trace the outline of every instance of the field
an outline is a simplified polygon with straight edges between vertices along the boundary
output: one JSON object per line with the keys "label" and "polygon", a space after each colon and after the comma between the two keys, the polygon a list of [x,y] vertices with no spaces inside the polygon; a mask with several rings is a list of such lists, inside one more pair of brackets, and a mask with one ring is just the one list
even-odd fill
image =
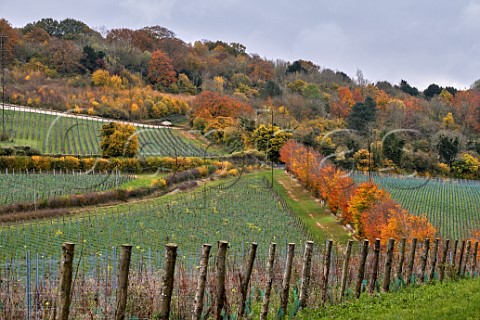
{"label": "field", "polygon": [[[480,181],[449,180],[418,178],[413,178],[373,175],[373,180],[382,188],[391,193],[392,197],[402,205],[407,210],[417,215],[421,215],[425,214],[432,223],[439,231],[441,236],[445,238],[458,239],[470,238],[472,230],[478,230],[480,227]],[[355,175],[354,179],[357,181],[364,181],[368,180],[368,176],[362,175]]]}
{"label": "field", "polygon": [[263,250],[268,249],[268,242],[274,241],[284,245],[287,241],[301,243],[307,239],[299,222],[286,211],[275,196],[259,176],[245,176],[235,182],[230,181],[208,188],[204,188],[185,194],[177,194],[132,204],[107,208],[98,208],[82,214],[51,220],[40,220],[27,223],[4,226],[0,229],[0,242],[1,248],[0,259],[24,257],[27,250],[34,254],[40,254],[44,256],[57,256],[62,242],[71,241],[81,245],[83,254],[87,256],[99,254],[123,243],[130,243],[134,245],[137,258],[141,256],[153,256],[159,259],[163,256],[163,244],[170,242],[178,243],[182,256],[197,256],[202,243],[215,243],[223,238],[231,243],[229,250],[234,254],[242,254],[246,243],[256,241]]}
{"label": "field", "polygon": [[[93,155],[100,155],[101,127],[108,120],[83,117],[79,118],[67,117],[35,112],[5,110],[7,121],[7,130],[13,139],[16,146],[29,146],[42,152],[48,154]],[[163,128],[137,127],[137,131],[139,138],[139,156],[204,156],[204,151],[198,142],[187,138],[181,130]]]}
{"label": "field", "polygon": [[37,174],[25,172],[5,173],[0,174],[0,205],[3,205],[22,202],[37,202],[59,196],[81,193],[85,193],[105,190],[116,187],[132,179],[132,177],[123,175],[119,173],[117,174],[87,174],[79,172],[73,173],[67,173],[59,171],[55,173],[45,173]]}

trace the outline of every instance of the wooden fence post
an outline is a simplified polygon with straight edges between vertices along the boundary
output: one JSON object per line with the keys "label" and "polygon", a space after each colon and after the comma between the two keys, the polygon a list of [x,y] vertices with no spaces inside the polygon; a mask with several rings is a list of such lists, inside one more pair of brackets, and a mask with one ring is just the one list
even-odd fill
{"label": "wooden fence post", "polygon": [[425,279],[426,268],[427,264],[429,251],[430,243],[430,239],[428,238],[427,237],[424,241],[424,248],[423,252],[421,256],[421,263],[420,268],[421,272],[420,274],[419,283],[423,283]]}
{"label": "wooden fence post", "polygon": [[300,306],[303,308],[305,308],[307,304],[308,293],[308,289],[310,281],[311,273],[311,264],[313,248],[314,241],[307,241],[305,247],[302,270],[300,294],[299,298]]}
{"label": "wooden fence post", "polygon": [[129,272],[131,257],[132,245],[125,244],[121,246],[121,251],[119,268],[118,273],[118,284],[116,292],[116,303],[115,320],[121,320],[125,319],[125,315],[127,298],[128,280]]}
{"label": "wooden fence post", "polygon": [[281,302],[280,300],[282,313],[284,314],[279,318],[284,318],[287,314],[287,309],[289,293],[290,280],[291,276],[293,260],[294,255],[295,243],[288,243],[288,247],[284,274],[282,283]]}
{"label": "wooden fence post", "polygon": [[265,320],[267,319],[270,300],[270,296],[274,278],[274,263],[275,257],[276,243],[271,243],[269,250],[269,256],[267,264],[267,269],[266,271],[267,275],[267,279],[265,287],[265,291],[262,306],[260,318],[261,320]]}
{"label": "wooden fence post", "polygon": [[455,273],[455,269],[457,265],[456,263],[456,259],[458,244],[458,240],[457,238],[454,242],[454,248],[453,246],[452,256],[451,267],[449,270],[450,276],[452,279]]}
{"label": "wooden fence post", "polygon": [[380,239],[376,238],[375,240],[374,247],[374,253],[372,267],[372,273],[369,285],[368,291],[371,295],[374,292],[377,279],[378,275],[379,258],[380,248]]}
{"label": "wooden fence post", "polygon": [[228,242],[224,241],[218,241],[217,264],[217,280],[216,301],[215,320],[222,320],[222,311],[224,307],[226,300],[225,282],[226,274],[226,255],[228,246]]}
{"label": "wooden fence post", "polygon": [[350,258],[353,244],[353,240],[349,240],[347,244],[346,252],[345,255],[345,259],[343,263],[342,277],[341,282],[340,299],[340,303],[343,299],[343,297],[345,293],[347,281],[348,281],[348,275]]}
{"label": "wooden fence post", "polygon": [[322,280],[322,304],[325,306],[327,298],[328,287],[328,283],[330,271],[331,257],[333,242],[332,240],[328,240],[324,259],[323,273]]}
{"label": "wooden fence post", "polygon": [[204,303],[204,297],[208,267],[208,263],[210,254],[211,246],[210,244],[204,244],[203,246],[201,259],[200,263],[199,274],[194,302],[194,307],[192,315],[192,320],[199,320],[201,319]]}
{"label": "wooden fence post", "polygon": [[369,242],[366,238],[363,243],[361,255],[360,265],[359,266],[356,285],[355,291],[355,295],[358,299],[361,293],[362,283],[364,278],[365,268],[368,252]]}
{"label": "wooden fence post", "polygon": [[241,275],[241,300],[239,305],[238,314],[238,318],[243,317],[245,312],[245,305],[247,297],[247,294],[251,276],[253,269],[258,244],[252,242],[249,253],[247,264],[245,269],[243,275]]}
{"label": "wooden fence post", "polygon": [[410,252],[409,256],[407,272],[407,276],[406,283],[407,285],[411,283],[411,280],[413,272],[414,267],[415,257],[417,242],[417,238],[412,238],[412,240]]}
{"label": "wooden fence post", "polygon": [[60,309],[58,315],[58,320],[68,320],[69,316],[69,310],[71,302],[72,272],[73,274],[74,244],[67,242],[62,244],[62,259],[60,269],[60,301],[59,305]]}
{"label": "wooden fence post", "polygon": [[434,247],[431,261],[431,270],[429,276],[429,281],[432,281],[434,277],[436,265],[437,265],[438,255],[439,241],[441,240],[438,238],[436,238],[434,242]]}
{"label": "wooden fence post", "polygon": [[160,290],[159,314],[158,318],[161,320],[168,320],[170,315],[170,307],[173,289],[174,284],[175,262],[176,264],[177,250],[178,246],[173,243],[166,244],[164,275],[163,275]]}
{"label": "wooden fence post", "polygon": [[388,292],[389,290],[391,278],[391,273],[393,257],[394,246],[395,244],[395,239],[391,238],[389,238],[387,246],[385,265],[384,270],[383,283],[382,288],[384,292]]}
{"label": "wooden fence post", "polygon": [[469,262],[470,257],[471,245],[471,241],[469,240],[468,239],[467,244],[465,256],[465,262],[462,269],[461,276],[464,277],[466,272],[467,266]]}
{"label": "wooden fence post", "polygon": [[459,260],[458,268],[457,273],[458,276],[461,276],[461,273],[463,265],[463,261],[465,246],[466,242],[464,239],[461,244]]}
{"label": "wooden fence post", "polygon": [[444,280],[447,263],[447,258],[450,240],[451,239],[446,239],[444,245],[440,267],[439,280],[441,282]]}
{"label": "wooden fence post", "polygon": [[405,257],[406,242],[406,238],[405,237],[400,240],[399,257],[398,265],[397,270],[397,276],[396,274],[397,279],[402,279],[403,277],[403,268]]}
{"label": "wooden fence post", "polygon": [[475,241],[473,253],[472,272],[471,276],[474,277],[477,264],[477,260],[478,244],[479,244],[478,241],[476,243]]}

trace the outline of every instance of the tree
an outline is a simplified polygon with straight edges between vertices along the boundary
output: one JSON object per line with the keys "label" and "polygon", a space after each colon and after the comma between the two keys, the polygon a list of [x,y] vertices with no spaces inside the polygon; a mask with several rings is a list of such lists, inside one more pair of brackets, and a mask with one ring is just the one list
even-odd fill
{"label": "tree", "polygon": [[49,49],[50,55],[49,60],[49,64],[60,73],[66,74],[73,73],[79,70],[82,53],[73,41],[68,40],[64,40],[53,38],[49,45]]}
{"label": "tree", "polygon": [[268,127],[262,124],[252,133],[252,140],[256,147],[260,151],[266,151],[268,159],[274,162],[278,162],[280,157],[280,150],[287,141],[293,137],[293,134],[289,132],[281,131],[279,127],[270,125]]}
{"label": "tree", "polygon": [[80,63],[84,68],[90,72],[92,72],[98,69],[104,69],[106,65],[104,58],[105,58],[105,53],[102,51],[97,51],[90,46],[85,46],[83,49],[83,57],[80,59]]}
{"label": "tree", "polygon": [[166,54],[158,50],[153,52],[148,66],[148,79],[154,84],[158,85],[163,88],[168,88],[172,84],[176,82],[176,73],[173,68],[172,61]]}
{"label": "tree", "polygon": [[349,128],[359,131],[359,132],[364,134],[369,124],[375,120],[376,108],[376,102],[370,97],[366,98],[364,103],[356,103],[353,107],[347,119],[347,121]]}
{"label": "tree", "polygon": [[433,98],[436,95],[440,94],[442,90],[442,88],[436,84],[430,84],[423,92],[426,98],[429,99]]}
{"label": "tree", "polygon": [[401,90],[406,93],[413,96],[418,96],[419,94],[418,88],[410,86],[405,80],[401,80],[400,87]]}
{"label": "tree", "polygon": [[102,139],[101,144],[102,156],[106,158],[113,157],[135,157],[138,152],[138,135],[134,134],[136,130],[134,126],[127,124],[122,124],[114,122],[111,122],[102,126]]}
{"label": "tree", "polygon": [[457,136],[453,137],[449,137],[442,134],[439,138],[439,141],[437,145],[437,149],[442,162],[447,163],[451,167],[452,163],[459,151],[460,146],[459,145],[459,140]]}
{"label": "tree", "polygon": [[404,139],[399,139],[396,135],[392,133],[384,137],[383,141],[382,150],[383,156],[392,161],[398,166],[400,166],[403,153],[403,148],[406,142]]}
{"label": "tree", "polygon": [[2,50],[0,59],[1,67],[5,67],[13,62],[14,54],[15,53],[14,49],[18,39],[16,31],[13,29],[8,21],[4,19],[0,19],[0,44],[2,47],[0,50]]}
{"label": "tree", "polygon": [[455,123],[454,118],[451,112],[447,112],[449,113],[442,119],[442,122],[443,126],[447,129],[455,129]]}

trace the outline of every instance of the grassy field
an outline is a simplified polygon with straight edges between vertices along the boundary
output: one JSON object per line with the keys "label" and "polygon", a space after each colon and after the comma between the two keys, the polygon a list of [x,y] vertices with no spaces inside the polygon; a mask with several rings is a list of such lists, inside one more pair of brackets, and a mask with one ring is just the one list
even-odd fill
{"label": "grassy field", "polygon": [[[7,130],[14,141],[1,143],[4,145],[29,146],[47,154],[95,155],[100,154],[101,128],[104,122],[97,121],[90,118],[83,118],[77,119],[40,113],[6,110],[7,124]],[[136,127],[139,138],[139,156],[204,156],[204,145],[196,141],[194,135],[178,130],[163,128],[152,128]]]}
{"label": "grassy field", "polygon": [[316,320],[325,319],[351,320],[358,319],[412,320],[446,319],[444,320],[480,319],[480,278],[473,279],[463,280],[456,282],[437,283],[433,285],[418,287],[410,287],[394,293],[370,296],[364,295],[358,300],[335,306],[329,306],[324,309],[306,309],[295,318]]}
{"label": "grassy field", "polygon": [[[472,230],[480,229],[480,217],[478,214],[480,211],[480,181],[445,180],[417,178],[385,177],[374,175],[373,180],[382,188],[391,193],[392,197],[402,205],[407,210],[417,215],[421,215],[425,214],[443,237],[453,239],[461,239],[471,237]],[[366,181],[369,176],[359,175],[355,175],[355,181]]]}

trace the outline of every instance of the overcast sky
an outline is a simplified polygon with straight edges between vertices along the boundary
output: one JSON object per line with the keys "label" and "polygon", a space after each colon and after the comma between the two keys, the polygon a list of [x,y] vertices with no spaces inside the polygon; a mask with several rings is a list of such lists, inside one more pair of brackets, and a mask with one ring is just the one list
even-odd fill
{"label": "overcast sky", "polygon": [[402,78],[422,90],[432,83],[464,89],[480,78],[480,0],[408,0],[396,1],[374,0],[263,0],[76,0],[0,0],[0,16],[6,19],[15,27],[21,27],[28,23],[49,17],[59,20],[73,18],[84,22],[93,28],[104,27],[108,29],[123,27],[135,29],[152,25],[161,25],[175,32],[177,36],[187,42],[204,39],[243,43],[248,51],[267,58],[288,60],[307,59],[322,67],[342,71],[353,77],[359,68],[369,81],[387,80],[397,85]]}

